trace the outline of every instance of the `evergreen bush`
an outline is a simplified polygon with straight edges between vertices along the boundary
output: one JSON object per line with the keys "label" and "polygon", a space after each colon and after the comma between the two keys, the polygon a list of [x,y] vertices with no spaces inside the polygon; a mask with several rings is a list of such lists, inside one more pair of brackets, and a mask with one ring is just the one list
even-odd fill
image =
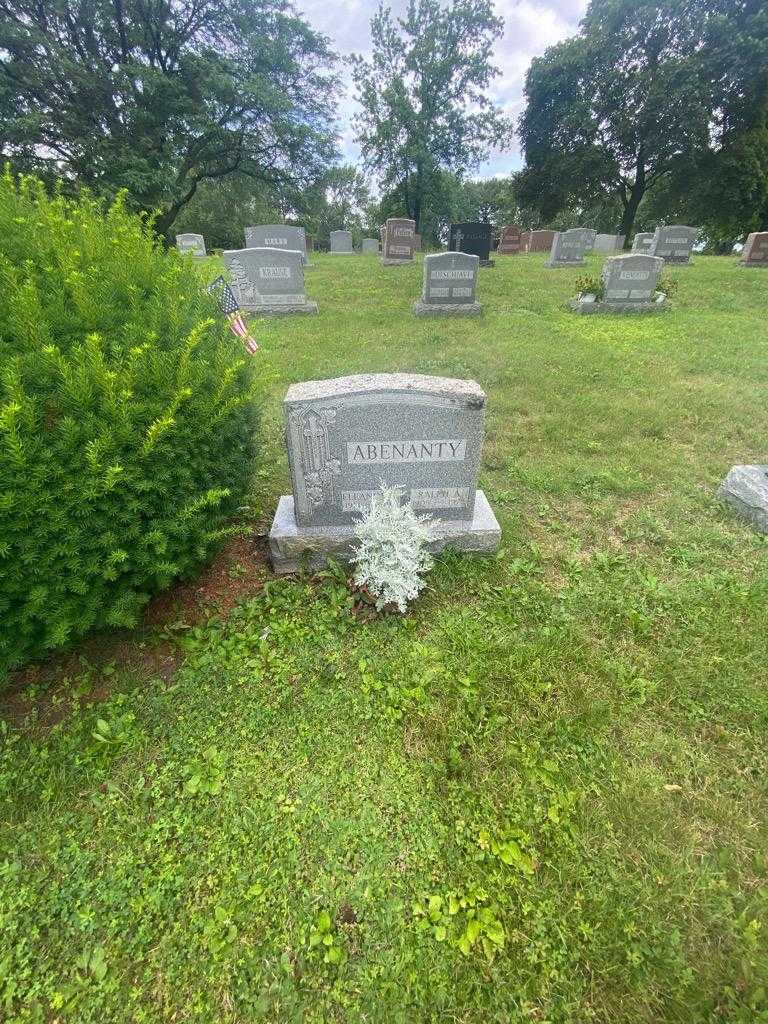
{"label": "evergreen bush", "polygon": [[0,672],[70,642],[96,626],[131,626],[150,595],[201,565],[229,530],[233,511],[241,504],[252,474],[257,408],[254,364],[217,312],[192,261],[162,248],[147,223],[127,211],[120,197],[108,211],[87,195],[75,200],[48,196],[40,181],[13,178],[8,170],[0,181]]}

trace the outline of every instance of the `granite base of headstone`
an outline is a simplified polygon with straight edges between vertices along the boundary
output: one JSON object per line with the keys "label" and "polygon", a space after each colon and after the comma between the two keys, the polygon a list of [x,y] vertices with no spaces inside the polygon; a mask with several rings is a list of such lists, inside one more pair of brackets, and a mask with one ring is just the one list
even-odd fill
{"label": "granite base of headstone", "polygon": [[744,520],[748,522],[761,533],[768,534],[768,465],[737,465],[732,467],[717,492],[717,496],[726,503]]}
{"label": "granite base of headstone", "polygon": [[450,547],[469,552],[492,553],[498,549],[502,531],[486,498],[476,485],[485,433],[486,395],[475,381],[396,373],[361,375],[291,385],[284,401],[286,436],[293,494],[281,496],[269,536],[270,557],[276,574],[321,569],[329,559],[349,560],[356,549],[355,526],[382,484],[397,488],[417,513],[430,515],[432,522],[431,552]]}
{"label": "granite base of headstone", "polygon": [[664,261],[660,258],[638,253],[629,253],[606,259],[602,270],[603,298],[599,301],[595,295],[588,293],[580,295],[569,303],[572,309],[583,316],[598,313],[636,314],[657,312],[665,308],[666,296],[657,290],[659,277],[664,267]]}
{"label": "granite base of headstone", "polygon": [[318,304],[307,299],[305,292],[303,257],[299,251],[270,248],[253,248],[240,250],[224,250],[222,257],[230,277],[230,286],[241,308],[245,311],[262,315],[277,316],[296,314],[318,314]]}
{"label": "granite base of headstone", "polygon": [[479,257],[470,254],[449,252],[424,256],[423,268],[423,284],[421,298],[413,304],[413,313],[417,316],[476,316],[482,312],[482,305],[476,301],[476,292],[479,262]]}

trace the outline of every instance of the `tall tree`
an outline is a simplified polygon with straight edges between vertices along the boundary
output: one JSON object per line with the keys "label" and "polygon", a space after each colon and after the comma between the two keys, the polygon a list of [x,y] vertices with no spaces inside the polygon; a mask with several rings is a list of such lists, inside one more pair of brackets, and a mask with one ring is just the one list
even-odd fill
{"label": "tall tree", "polygon": [[407,211],[419,229],[427,195],[437,185],[441,170],[462,174],[482,161],[491,146],[499,143],[512,128],[485,93],[497,70],[491,63],[493,42],[502,34],[503,21],[495,16],[491,0],[410,0],[404,18],[394,18],[390,8],[381,5],[371,22],[372,57],[353,57],[353,75],[361,110],[356,120],[357,139],[367,166],[379,176],[383,191],[401,193]]}
{"label": "tall tree", "polygon": [[0,156],[11,160],[17,169],[60,175],[109,197],[124,186],[136,208],[158,211],[157,229],[164,234],[202,182],[238,173],[280,192],[295,192],[317,175],[334,154],[332,54],[327,39],[313,31],[284,0],[0,0]]}
{"label": "tall tree", "polygon": [[306,191],[302,199],[303,222],[319,242],[327,243],[330,231],[338,229],[349,229],[357,242],[361,238],[367,209],[370,203],[370,189],[364,176],[355,166],[346,164],[330,167],[318,181]]}
{"label": "tall tree", "polygon": [[698,55],[705,23],[701,6],[690,0],[591,0],[577,36],[547,50],[543,56],[533,60],[526,79],[527,106],[518,126],[528,165],[520,181],[520,202],[537,206],[548,219],[572,205],[595,206],[608,194],[621,201],[622,215],[617,229],[629,239],[637,212],[645,194],[684,162],[707,147],[712,111],[712,95]]}

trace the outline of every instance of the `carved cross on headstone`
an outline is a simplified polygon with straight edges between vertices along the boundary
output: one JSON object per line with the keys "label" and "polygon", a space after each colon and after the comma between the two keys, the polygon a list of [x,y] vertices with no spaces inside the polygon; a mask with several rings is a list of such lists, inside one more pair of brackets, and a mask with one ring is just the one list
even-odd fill
{"label": "carved cross on headstone", "polygon": [[464,238],[464,233],[459,229],[455,234],[454,239],[455,237],[455,242],[458,251],[461,251],[461,245]]}

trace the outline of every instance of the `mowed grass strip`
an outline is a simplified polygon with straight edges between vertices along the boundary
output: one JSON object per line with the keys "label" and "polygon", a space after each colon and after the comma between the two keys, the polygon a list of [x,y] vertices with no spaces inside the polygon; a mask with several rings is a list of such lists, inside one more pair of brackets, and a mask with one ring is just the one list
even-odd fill
{"label": "mowed grass strip", "polygon": [[544,269],[544,256],[498,257],[495,269],[480,270],[481,319],[417,320],[409,311],[421,285],[421,266],[382,268],[375,257],[337,258],[315,254],[305,279],[319,316],[252,321],[270,391],[263,459],[254,478],[255,523],[267,527],[279,494],[290,490],[279,405],[289,382],[351,373],[398,370],[477,378],[489,394],[488,436],[480,478],[504,529],[499,558],[442,557],[423,597],[408,616],[361,624],[352,617],[341,577],[273,582],[223,622],[175,632],[187,658],[172,682],[139,686],[124,672],[107,703],[82,708],[45,734],[33,721],[4,731],[0,773],[0,1017],[10,1022],[429,1022],[750,1022],[768,1019],[768,616],[768,544],[717,506],[713,491],[732,463],[767,460],[768,276],[735,267],[735,259],[696,257],[692,266],[670,270],[680,287],[667,313],[651,317],[576,317],[565,308],[579,271]]}

